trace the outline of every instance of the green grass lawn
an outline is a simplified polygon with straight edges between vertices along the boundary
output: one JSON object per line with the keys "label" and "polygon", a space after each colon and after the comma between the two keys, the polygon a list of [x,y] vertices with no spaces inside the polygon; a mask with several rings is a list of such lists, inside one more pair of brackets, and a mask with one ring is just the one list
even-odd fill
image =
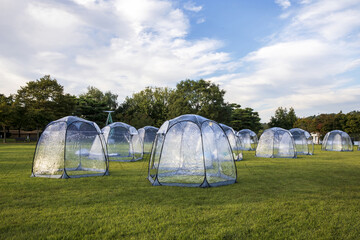
{"label": "green grass lawn", "polygon": [[360,151],[348,152],[321,152],[317,146],[314,156],[301,156],[296,159],[276,159],[254,158],[254,152],[244,152],[244,161],[237,162],[238,183],[231,185],[213,188],[154,187],[146,180],[148,159],[136,162],[110,162],[110,176],[74,179],[56,179],[30,178],[34,144],[0,144],[0,239],[163,239],[360,239]]}

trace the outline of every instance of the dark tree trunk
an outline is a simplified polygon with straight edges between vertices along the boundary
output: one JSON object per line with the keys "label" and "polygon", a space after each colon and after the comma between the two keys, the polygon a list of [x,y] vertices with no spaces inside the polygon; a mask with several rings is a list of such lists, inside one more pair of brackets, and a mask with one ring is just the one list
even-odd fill
{"label": "dark tree trunk", "polygon": [[3,127],[3,137],[4,135],[3,139],[3,143],[6,143],[6,129],[5,125],[1,126]]}

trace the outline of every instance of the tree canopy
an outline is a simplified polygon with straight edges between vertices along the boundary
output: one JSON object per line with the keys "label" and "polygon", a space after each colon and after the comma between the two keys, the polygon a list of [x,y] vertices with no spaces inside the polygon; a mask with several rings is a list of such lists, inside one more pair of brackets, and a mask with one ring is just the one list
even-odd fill
{"label": "tree canopy", "polygon": [[316,116],[312,116],[303,118],[300,118],[295,122],[294,127],[298,127],[306,130],[310,132],[315,132],[320,133],[321,136],[325,136],[326,133],[332,130],[342,130],[348,133],[349,135],[358,139],[360,138],[360,111],[353,111],[346,114],[340,112],[336,114],[335,113],[327,114],[320,114]]}
{"label": "tree canopy", "polygon": [[233,128],[238,131],[242,129],[250,129],[257,133],[262,127],[260,122],[260,118],[258,112],[255,112],[252,108],[248,108],[242,109],[240,105],[236,104],[232,104],[231,107],[232,107],[231,120],[229,125]]}
{"label": "tree canopy", "polygon": [[103,105],[104,103],[107,108],[107,110],[114,110],[116,109],[118,105],[117,101],[118,95],[116,94],[111,93],[111,91],[108,91],[104,93],[100,90],[97,88],[93,86],[88,86],[87,88],[87,92],[83,94],[80,94],[79,97],[85,99],[90,99],[97,102],[101,102]]}
{"label": "tree canopy", "polygon": [[114,110],[113,121],[122,121],[138,128],[148,125],[159,127],[167,120],[185,114],[197,114],[230,126],[237,130],[247,128],[259,133],[266,127],[281,127],[287,129],[299,127],[310,132],[318,132],[323,136],[328,132],[335,129],[346,131],[349,135],[358,139],[360,138],[360,111],[355,111],[345,114],[340,111],[339,113],[323,114],[298,119],[293,108],[288,109],[281,107],[277,109],[268,124],[260,123],[259,113],[248,107],[243,108],[237,103],[229,103],[224,101],[225,91],[216,84],[202,79],[196,81],[188,79],[179,82],[174,89],[155,87],[148,87],[127,97],[120,105],[117,101],[118,95],[110,91],[104,92],[93,86],[88,86],[87,91],[79,96],[74,96],[64,92],[64,87],[48,74],[41,78],[27,83],[18,90],[16,94],[8,96],[0,93],[0,124],[3,132],[8,128],[32,130],[34,129],[41,130],[50,122],[65,116],[74,115],[95,122],[102,128],[105,124],[108,115],[103,111],[108,110]]}
{"label": "tree canopy", "polygon": [[148,125],[159,127],[163,122],[167,120],[169,108],[169,97],[173,90],[166,88],[152,87],[148,87],[138,93],[134,93],[131,97],[126,97],[125,101],[123,102],[115,112],[115,116],[116,120],[125,122],[137,128],[139,128]]}
{"label": "tree canopy", "polygon": [[26,109],[25,116],[27,120],[27,125],[33,128],[40,129],[47,125],[51,121],[60,117],[72,114],[75,104],[73,96],[68,94],[64,94],[63,86],[58,83],[56,79],[52,79],[49,74],[35,81],[31,81],[26,84],[26,86],[22,87],[17,91],[16,100],[17,104]]}
{"label": "tree canopy", "polygon": [[173,118],[185,114],[197,114],[202,116],[216,121],[222,123],[229,123],[231,116],[231,107],[224,100],[225,90],[220,89],[218,85],[205,80],[201,79],[197,81],[187,79],[180,82],[176,85],[176,89],[171,93],[169,100],[169,118]]}
{"label": "tree canopy", "polygon": [[5,95],[1,94],[0,95],[0,124],[2,128],[3,132],[3,142],[6,143],[6,127],[10,126],[13,122],[12,121],[12,113],[13,111],[11,106],[13,101],[12,96],[6,97]]}
{"label": "tree canopy", "polygon": [[287,108],[285,108],[279,107],[275,112],[275,116],[272,116],[269,123],[268,122],[269,127],[280,127],[285,129],[289,129],[293,128],[295,121],[296,123],[297,118],[295,112],[295,110],[291,107],[288,112]]}

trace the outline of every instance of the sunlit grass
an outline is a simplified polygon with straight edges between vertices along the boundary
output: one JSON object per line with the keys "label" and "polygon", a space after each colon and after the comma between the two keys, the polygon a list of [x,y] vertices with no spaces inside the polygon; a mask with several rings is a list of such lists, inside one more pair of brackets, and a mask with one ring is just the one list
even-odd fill
{"label": "sunlit grass", "polygon": [[147,179],[148,158],[135,162],[110,162],[110,176],[73,179],[56,179],[30,178],[34,144],[0,144],[0,239],[57,239],[178,239],[301,239],[360,239],[360,152],[322,152],[316,147],[314,156],[300,156],[296,159],[271,159],[254,157],[254,152],[244,151],[244,160],[237,162],[238,183],[215,188],[153,187]]}

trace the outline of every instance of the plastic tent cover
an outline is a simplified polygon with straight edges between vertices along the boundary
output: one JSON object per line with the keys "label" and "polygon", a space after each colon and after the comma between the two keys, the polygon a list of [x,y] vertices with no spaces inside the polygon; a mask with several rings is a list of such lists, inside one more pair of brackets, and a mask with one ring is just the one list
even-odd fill
{"label": "plastic tent cover", "polygon": [[236,133],[233,128],[230,127],[224,124],[219,123],[221,124],[220,125],[223,129],[227,136],[234,156],[235,161],[239,161],[243,159],[242,148],[241,140],[240,139],[236,134]]}
{"label": "plastic tent cover", "polygon": [[141,141],[142,139],[143,153],[150,153],[152,148],[153,143],[155,139],[157,131],[160,129],[152,126],[146,126],[144,127],[139,129],[138,131]]}
{"label": "plastic tent cover", "polygon": [[298,155],[313,155],[314,149],[313,140],[310,134],[306,131],[302,129],[298,128],[294,128],[289,130],[291,133],[293,137],[296,149],[297,156]]}
{"label": "plastic tent cover", "polygon": [[334,130],[332,131],[327,133],[324,138],[322,145],[322,150],[329,151],[353,151],[353,145],[351,139],[347,133],[340,130]]}
{"label": "plastic tent cover", "polygon": [[231,184],[236,182],[236,167],[230,145],[225,133],[218,123],[207,119],[197,115],[183,115],[164,123],[157,133],[149,163],[149,167],[148,178],[153,185],[187,186],[194,187],[207,187]]}
{"label": "plastic tent cover", "polygon": [[241,129],[237,134],[241,140],[242,145],[242,149],[247,151],[251,151],[256,150],[257,145],[258,143],[258,139],[256,133],[249,129]]}
{"label": "plastic tent cover", "polygon": [[296,156],[295,146],[293,138],[291,133],[287,130],[276,127],[265,130],[261,136],[256,150],[256,157],[264,157],[285,158],[295,158]]}
{"label": "plastic tent cover", "polygon": [[[136,161],[142,159],[143,155],[142,148],[142,142],[137,130],[133,127],[125,123],[119,122],[115,122],[106,126],[102,130],[104,137],[106,145],[109,161]],[[98,146],[98,144],[94,144],[93,148],[96,149]]]}
{"label": "plastic tent cover", "polygon": [[[100,137],[101,133],[99,127],[94,123],[77,117],[69,116],[49,123],[42,134],[37,144],[33,161],[32,176],[41,177],[62,178],[92,176],[104,175],[108,173],[108,163],[105,151],[105,147],[104,143]],[[93,143],[97,138],[99,139],[100,147],[92,152],[90,150]]]}

